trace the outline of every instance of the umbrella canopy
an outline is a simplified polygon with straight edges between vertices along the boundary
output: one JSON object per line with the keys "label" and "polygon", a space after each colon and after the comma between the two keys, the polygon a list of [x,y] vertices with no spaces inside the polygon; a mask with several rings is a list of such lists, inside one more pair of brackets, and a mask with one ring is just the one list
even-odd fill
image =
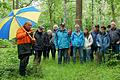
{"label": "umbrella canopy", "polygon": [[32,26],[33,26],[37,23],[41,12],[36,8],[32,6],[33,7],[28,7],[20,9],[14,10],[8,15],[9,16],[5,18],[0,21],[0,38],[5,39],[10,39],[15,38],[17,30],[22,26],[24,25],[26,21],[31,21],[32,22]]}

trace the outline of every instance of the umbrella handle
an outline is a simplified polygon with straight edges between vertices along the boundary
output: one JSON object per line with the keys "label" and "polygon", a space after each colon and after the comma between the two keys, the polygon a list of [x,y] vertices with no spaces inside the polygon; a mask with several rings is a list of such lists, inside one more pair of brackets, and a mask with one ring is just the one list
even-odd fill
{"label": "umbrella handle", "polygon": [[22,27],[23,30],[27,33],[30,38],[32,42],[32,44],[35,44],[36,41],[34,37],[33,37],[29,34],[28,34],[26,30]]}
{"label": "umbrella handle", "polygon": [[22,28],[28,35],[31,39],[33,39],[31,35],[27,33],[27,32],[22,26]]}

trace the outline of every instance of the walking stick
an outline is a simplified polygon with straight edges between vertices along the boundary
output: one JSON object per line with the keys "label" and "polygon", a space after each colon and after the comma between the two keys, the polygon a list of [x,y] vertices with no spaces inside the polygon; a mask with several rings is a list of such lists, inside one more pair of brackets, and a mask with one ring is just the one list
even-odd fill
{"label": "walking stick", "polygon": [[34,38],[27,32],[29,31],[27,31],[22,27],[21,27],[28,35],[32,40]]}

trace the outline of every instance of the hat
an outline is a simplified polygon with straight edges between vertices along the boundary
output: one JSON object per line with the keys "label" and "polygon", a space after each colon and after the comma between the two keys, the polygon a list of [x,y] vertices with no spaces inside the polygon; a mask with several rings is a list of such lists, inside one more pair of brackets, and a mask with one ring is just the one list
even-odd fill
{"label": "hat", "polygon": [[63,26],[65,26],[65,23],[63,22],[60,24]]}

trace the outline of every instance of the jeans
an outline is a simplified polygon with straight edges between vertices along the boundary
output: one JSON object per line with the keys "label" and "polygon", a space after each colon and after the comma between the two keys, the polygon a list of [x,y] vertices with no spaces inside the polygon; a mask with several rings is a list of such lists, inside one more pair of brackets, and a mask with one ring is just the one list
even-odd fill
{"label": "jeans", "polygon": [[54,44],[52,47],[51,45],[48,49],[48,57],[51,49],[52,59],[55,60],[55,58],[56,50]]}
{"label": "jeans", "polygon": [[41,60],[41,58],[43,50],[39,50],[35,51],[34,63],[36,64],[40,64]]}
{"label": "jeans", "polygon": [[80,61],[82,64],[84,59],[83,56],[83,48],[79,47],[75,47],[74,45],[73,50],[73,62],[76,63],[76,56],[77,50],[78,50]]}
{"label": "jeans", "polygon": [[73,46],[71,46],[70,48],[71,50],[70,55],[72,58],[73,54]]}
{"label": "jeans", "polygon": [[43,59],[49,58],[49,55],[48,46],[44,46],[43,53]]}
{"label": "jeans", "polygon": [[91,49],[84,49],[84,59],[85,63],[87,61],[85,60],[90,61],[90,59]]}
{"label": "jeans", "polygon": [[102,52],[98,52],[96,55],[98,64],[99,63],[103,63],[101,62],[105,63],[105,53],[107,52],[103,51]]}
{"label": "jeans", "polygon": [[70,60],[71,48],[68,49],[67,58],[67,62],[69,65],[70,61]]}
{"label": "jeans", "polygon": [[22,55],[22,57],[20,59],[19,72],[19,73],[21,76],[25,76],[26,74],[26,68],[28,64],[29,60],[29,55]]}
{"label": "jeans", "polygon": [[92,62],[94,59],[94,51],[96,54],[97,50],[97,47],[92,46],[91,49],[91,51],[90,58]]}
{"label": "jeans", "polygon": [[119,45],[119,53],[120,51],[120,43]]}
{"label": "jeans", "polygon": [[113,44],[112,46],[111,44],[112,51],[116,54],[120,53],[119,52],[119,44]]}
{"label": "jeans", "polygon": [[58,52],[58,64],[61,64],[62,60],[62,55],[64,58],[64,63],[68,62],[67,61],[67,55],[68,49],[64,48],[66,49],[59,49]]}

